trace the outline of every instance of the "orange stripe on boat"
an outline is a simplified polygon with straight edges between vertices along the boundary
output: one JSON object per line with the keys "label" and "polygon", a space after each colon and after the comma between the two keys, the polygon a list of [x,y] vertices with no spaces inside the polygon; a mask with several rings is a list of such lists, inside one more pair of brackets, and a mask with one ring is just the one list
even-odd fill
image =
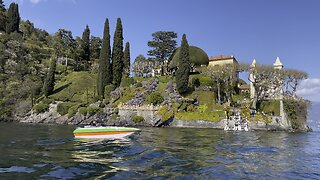
{"label": "orange stripe on boat", "polygon": [[74,133],[74,136],[87,136],[102,135],[109,135],[118,134],[122,134],[133,133],[131,132],[87,132],[83,133]]}

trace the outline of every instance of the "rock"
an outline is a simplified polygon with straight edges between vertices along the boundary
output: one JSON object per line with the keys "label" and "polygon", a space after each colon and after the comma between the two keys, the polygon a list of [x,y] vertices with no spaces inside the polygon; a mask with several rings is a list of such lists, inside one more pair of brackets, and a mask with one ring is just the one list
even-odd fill
{"label": "rock", "polygon": [[61,124],[65,124],[69,123],[67,122],[68,120],[67,115],[63,116],[60,115],[57,111],[57,105],[62,102],[58,102],[55,104],[51,104],[49,105],[49,109],[47,112],[38,114],[32,111],[31,111],[29,116],[26,116],[22,118],[19,118],[18,121],[28,123],[48,123]]}

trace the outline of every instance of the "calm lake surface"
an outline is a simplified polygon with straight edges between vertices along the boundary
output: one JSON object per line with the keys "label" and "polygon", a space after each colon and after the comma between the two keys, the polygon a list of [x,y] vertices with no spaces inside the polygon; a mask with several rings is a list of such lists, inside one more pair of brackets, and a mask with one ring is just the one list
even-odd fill
{"label": "calm lake surface", "polygon": [[72,133],[75,126],[18,124],[12,123],[0,123],[0,179],[121,179],[232,179],[320,179],[320,132],[316,128],[314,132],[306,133],[264,132],[260,131],[250,132],[225,132],[220,130],[206,129],[149,128],[143,128],[141,133],[132,137],[128,140],[114,140],[84,141],[74,139]]}

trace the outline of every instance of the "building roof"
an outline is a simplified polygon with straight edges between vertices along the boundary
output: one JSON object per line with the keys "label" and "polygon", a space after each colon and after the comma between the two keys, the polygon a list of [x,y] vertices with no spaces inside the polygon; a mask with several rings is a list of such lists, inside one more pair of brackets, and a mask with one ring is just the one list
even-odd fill
{"label": "building roof", "polygon": [[219,55],[217,56],[211,57],[210,56],[209,61],[214,61],[225,60],[234,59],[235,60],[234,56],[227,56],[223,55]]}

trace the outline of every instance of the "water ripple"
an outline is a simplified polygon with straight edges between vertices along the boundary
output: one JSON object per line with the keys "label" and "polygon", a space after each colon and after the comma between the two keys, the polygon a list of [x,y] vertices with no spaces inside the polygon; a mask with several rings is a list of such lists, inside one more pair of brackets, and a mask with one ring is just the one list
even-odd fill
{"label": "water ripple", "polygon": [[302,133],[268,132],[249,132],[245,133],[227,132],[209,129],[144,128],[140,134],[126,140],[79,140],[72,137],[72,131],[74,127],[62,126],[32,126],[16,124],[1,124],[0,132],[10,132],[13,125],[18,129],[24,129],[25,135],[18,134],[11,136],[4,136],[0,140],[0,179],[96,179],[320,179],[320,132]]}

